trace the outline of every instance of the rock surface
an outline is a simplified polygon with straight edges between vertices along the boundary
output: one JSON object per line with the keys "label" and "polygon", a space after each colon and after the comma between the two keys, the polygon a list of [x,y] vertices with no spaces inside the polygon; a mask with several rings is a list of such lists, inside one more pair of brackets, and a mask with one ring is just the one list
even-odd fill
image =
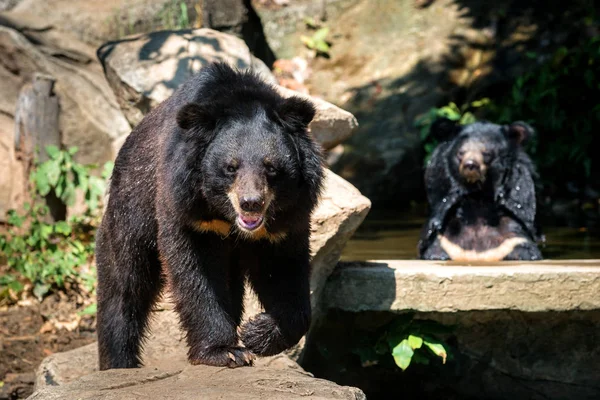
{"label": "rock surface", "polygon": [[0,113],[0,211],[0,221],[4,221],[6,213],[9,209],[16,209],[24,202],[27,191],[27,178],[24,166],[17,158],[17,154],[15,153],[14,120],[5,114]]}
{"label": "rock surface", "polygon": [[[83,1],[63,0],[19,0],[19,4],[14,8],[15,12],[25,13],[38,18],[43,18],[48,25],[56,26],[64,31],[71,32],[77,39],[95,47],[108,40],[113,40],[128,34],[145,31],[157,30],[173,24],[175,15],[179,15],[179,3],[172,0],[87,0]],[[189,15],[193,22],[193,16]],[[193,7],[189,7],[192,12]]]}
{"label": "rock surface", "polygon": [[[115,158],[114,142],[127,135],[131,129],[116,102],[115,96],[106,82],[100,64],[96,61],[93,49],[64,32],[60,32],[44,22],[26,15],[11,12],[0,15],[0,79],[2,83],[2,96],[0,96],[0,113],[14,118],[18,94],[23,85],[31,81],[33,74],[42,73],[52,76],[56,81],[55,91],[59,99],[60,111],[59,125],[63,144],[67,146],[79,146],[77,157],[81,163],[101,163]],[[10,124],[2,124],[3,129],[9,129]]]}
{"label": "rock surface", "polygon": [[389,311],[402,312],[408,310],[424,312],[449,312],[495,310],[518,310],[526,312],[569,311],[576,310],[600,310],[600,263],[596,260],[570,260],[567,265],[564,261],[544,261],[527,263],[505,262],[495,265],[466,265],[454,262],[406,261],[397,260],[362,263],[343,262],[329,279],[322,303],[328,307],[354,312],[369,311]]}
{"label": "rock surface", "polygon": [[[236,37],[208,29],[200,29],[189,31],[164,31],[130,37],[103,45],[98,52],[99,57],[104,66],[107,78],[127,118],[132,125],[136,125],[146,113],[169,96],[188,78],[208,62],[217,61],[224,61],[241,69],[250,69],[259,73],[269,82],[276,83],[274,78],[265,64],[253,56],[244,42]],[[349,137],[358,125],[356,119],[349,113],[325,101],[313,99],[317,107],[317,115],[309,127],[315,138],[327,149],[331,148]],[[281,87],[282,94],[288,96],[296,93]]]}
{"label": "rock surface", "polygon": [[311,274],[311,300],[313,308],[313,314],[318,317],[321,295],[328,278],[333,271],[347,242],[366,217],[371,207],[371,201],[360,194],[356,188],[346,181],[329,170],[326,170],[324,190],[319,205],[312,215],[311,230],[312,269]]}
{"label": "rock surface", "polygon": [[199,29],[184,31],[161,31],[127,37],[122,40],[104,44],[98,51],[98,56],[105,69],[107,79],[116,94],[120,105],[132,126],[138,124],[146,113],[168,97],[189,77],[200,70],[204,64],[214,61],[223,61],[242,69],[248,68],[260,73],[265,79],[275,82],[269,70],[263,63],[252,55],[244,42],[237,37],[209,29]]}
{"label": "rock surface", "polygon": [[367,398],[359,389],[337,385],[331,382],[315,378],[299,370],[262,367],[252,367],[233,369],[202,366],[193,366],[180,362],[164,362],[158,367],[147,367],[139,369],[125,369],[96,372],[64,385],[47,387],[34,393],[29,399],[142,399],[154,398],[193,399],[292,399],[301,398],[358,400]]}

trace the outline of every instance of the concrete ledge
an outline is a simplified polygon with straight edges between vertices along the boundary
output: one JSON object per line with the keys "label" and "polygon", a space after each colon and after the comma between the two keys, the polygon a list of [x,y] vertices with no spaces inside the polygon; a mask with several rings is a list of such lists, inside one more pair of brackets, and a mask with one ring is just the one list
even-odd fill
{"label": "concrete ledge", "polygon": [[572,260],[529,262],[507,262],[492,264],[469,264],[450,262],[435,262],[416,260],[394,260],[389,261],[355,262],[341,262],[328,280],[323,299],[323,307],[341,309],[347,311],[391,311],[450,312],[480,310],[517,310],[532,312],[600,309],[600,260]]}

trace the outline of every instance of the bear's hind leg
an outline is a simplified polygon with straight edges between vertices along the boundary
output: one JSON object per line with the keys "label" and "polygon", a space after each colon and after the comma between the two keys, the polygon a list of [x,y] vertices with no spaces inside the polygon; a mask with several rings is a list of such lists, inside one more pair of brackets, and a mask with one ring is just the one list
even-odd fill
{"label": "bear's hind leg", "polygon": [[450,256],[448,254],[443,248],[440,240],[438,236],[431,245],[425,249],[421,256],[421,259],[426,260],[430,260],[445,261],[450,260]]}
{"label": "bear's hind leg", "polygon": [[538,246],[534,243],[529,241],[522,244],[517,245],[504,259],[506,261],[516,260],[529,261],[536,261],[544,259]]}
{"label": "bear's hind leg", "polygon": [[295,345],[309,329],[311,314],[309,280],[310,270],[309,259],[308,234],[303,237],[290,237],[279,243],[270,245],[264,249],[259,264],[248,269],[250,281],[266,311],[257,315],[243,326],[241,335],[243,344],[254,353],[260,356],[268,356],[277,354]]}
{"label": "bear's hind leg", "polygon": [[140,242],[133,243],[127,240],[119,242],[113,238],[106,238],[100,229],[97,240],[97,261],[98,277],[97,300],[98,304],[97,323],[97,331],[99,351],[100,370],[115,368],[133,368],[141,366],[140,348],[147,326],[149,314],[162,288],[161,272],[156,249],[148,249]]}

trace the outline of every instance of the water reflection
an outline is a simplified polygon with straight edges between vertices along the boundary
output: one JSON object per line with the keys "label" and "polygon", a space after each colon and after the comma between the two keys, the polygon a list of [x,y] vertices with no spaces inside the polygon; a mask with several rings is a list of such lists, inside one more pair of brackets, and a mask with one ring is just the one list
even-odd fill
{"label": "water reflection", "polygon": [[[359,229],[348,243],[342,254],[341,261],[352,261],[408,259],[417,259],[417,244],[421,228],[426,218],[419,216],[406,214],[402,215],[380,213],[369,215]],[[545,226],[546,244],[542,249],[543,254],[546,259],[600,259],[600,235],[591,233],[584,229],[565,227],[551,227]]]}

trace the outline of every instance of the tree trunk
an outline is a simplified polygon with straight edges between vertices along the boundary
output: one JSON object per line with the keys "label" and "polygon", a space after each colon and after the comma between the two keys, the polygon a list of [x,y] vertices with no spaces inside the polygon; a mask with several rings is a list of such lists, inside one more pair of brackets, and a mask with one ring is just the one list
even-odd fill
{"label": "tree trunk", "polygon": [[[25,165],[25,170],[30,170],[35,156],[41,163],[49,159],[46,150],[46,146],[53,145],[60,148],[61,144],[59,125],[59,112],[60,108],[58,98],[54,92],[55,79],[51,76],[37,73],[30,84],[26,84],[20,91],[15,114],[15,150],[22,155],[22,161]],[[66,219],[66,206],[56,195],[53,190],[46,196],[45,200],[50,210],[51,217],[54,221]]]}

